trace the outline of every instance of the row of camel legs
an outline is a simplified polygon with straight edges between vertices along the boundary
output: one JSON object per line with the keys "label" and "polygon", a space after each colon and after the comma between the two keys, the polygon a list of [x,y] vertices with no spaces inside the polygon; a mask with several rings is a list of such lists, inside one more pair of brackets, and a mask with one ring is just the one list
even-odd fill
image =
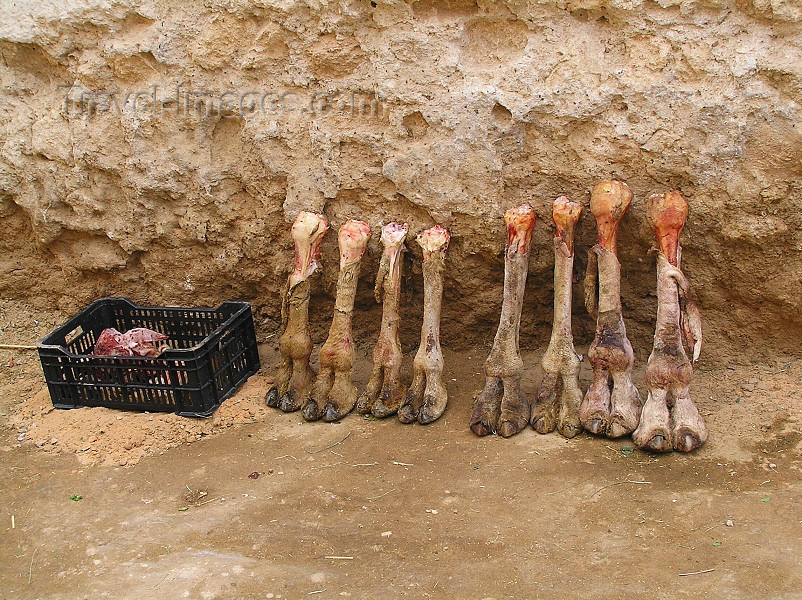
{"label": "row of camel legs", "polygon": [[[633,199],[627,184],[612,179],[595,185],[589,205],[597,223],[598,243],[590,249],[584,286],[586,310],[597,320],[596,333],[587,355],[593,370],[593,382],[583,395],[579,382],[580,358],[574,349],[571,322],[575,227],[583,207],[563,196],[554,202],[554,318],[551,339],[541,363],[544,375],[535,397],[530,401],[520,385],[523,366],[519,350],[519,328],[533,232],[537,217],[529,204],[507,211],[504,217],[507,230],[503,299],[499,326],[485,366],[486,384],[476,399],[469,428],[478,435],[498,434],[508,438],[530,425],[539,433],[557,432],[570,439],[585,430],[596,435],[616,438],[631,434],[636,446],[655,452],[692,451],[707,441],[707,429],[689,393],[693,362],[698,358],[701,342],[701,325],[698,311],[692,301],[688,282],[680,269],[681,249],[678,238],[687,218],[688,204],[678,190],[650,196],[646,205],[647,218],[656,235],[657,285],[658,306],[654,345],[645,370],[648,395],[644,403],[632,379],[634,355],[623,320],[617,242],[619,224]],[[302,409],[305,420],[337,421],[352,411],[381,418],[396,414],[403,423],[430,423],[443,415],[448,397],[442,380],[443,364],[439,333],[445,259],[450,237],[448,231],[439,225],[421,232],[416,239],[423,251],[424,306],[421,341],[413,363],[413,381],[407,389],[400,381],[402,354],[399,338],[402,254],[408,225],[391,223],[381,229],[383,251],[375,286],[376,300],[382,303],[382,319],[370,379],[361,396],[352,380],[353,363],[352,316],[361,259],[370,237],[370,227],[362,221],[347,221],[339,229],[340,265],[333,319],[327,339],[320,352],[320,372],[316,374],[309,364],[312,347],[308,324],[309,277],[316,269],[320,243],[329,226],[324,216],[302,211],[291,228],[295,245],[295,262],[282,303],[282,333],[278,343],[282,358],[275,387],[267,393],[267,404],[288,412]]]}

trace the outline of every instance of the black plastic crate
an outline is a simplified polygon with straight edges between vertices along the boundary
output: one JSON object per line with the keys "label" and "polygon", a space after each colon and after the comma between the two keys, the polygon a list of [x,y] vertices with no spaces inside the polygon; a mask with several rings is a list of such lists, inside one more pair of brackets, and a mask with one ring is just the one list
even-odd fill
{"label": "black plastic crate", "polygon": [[[173,412],[183,416],[207,417],[248,378],[260,368],[255,332],[250,304],[245,302],[226,302],[216,309],[149,307],[138,306],[123,298],[104,298],[94,302],[73,318],[39,342],[38,351],[53,405],[57,408],[75,408],[83,406],[99,406],[127,410]],[[166,334],[171,348],[155,358],[94,356],[90,354],[99,335],[107,327],[123,332],[136,327],[143,327]]]}

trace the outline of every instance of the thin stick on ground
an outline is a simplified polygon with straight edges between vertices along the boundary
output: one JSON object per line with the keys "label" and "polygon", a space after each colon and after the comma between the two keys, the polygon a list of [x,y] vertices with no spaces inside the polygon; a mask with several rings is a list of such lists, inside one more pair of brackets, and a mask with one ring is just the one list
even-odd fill
{"label": "thin stick on ground", "polygon": [[352,556],[326,556],[323,558],[327,559],[338,560],[352,560],[355,558]]}
{"label": "thin stick on ground", "polygon": [[349,432],[345,437],[338,441],[324,448],[314,451],[308,451],[309,454],[316,454],[330,449],[340,444],[346,440],[351,434],[351,432]]}
{"label": "thin stick on ground", "polygon": [[679,576],[681,577],[685,576],[689,576],[707,573],[715,571],[715,569],[713,568],[709,568],[711,569],[707,569],[698,571],[684,573],[680,573]]}
{"label": "thin stick on ground", "polygon": [[652,484],[652,482],[646,481],[637,481],[627,480],[625,481],[617,482],[604,486],[600,488],[589,497],[589,500],[595,496],[605,489],[619,485],[628,484],[643,485],[648,484]]}
{"label": "thin stick on ground", "polygon": [[379,499],[385,496],[394,491],[395,491],[395,488],[392,489],[380,495],[375,497],[367,498],[367,500],[371,501]]}
{"label": "thin stick on ground", "polygon": [[26,345],[4,344],[0,344],[0,349],[7,349],[30,350],[36,350],[38,346]]}
{"label": "thin stick on ground", "polygon": [[38,548],[35,548],[33,552],[29,566],[29,571],[28,584],[30,585],[32,581],[32,567]]}

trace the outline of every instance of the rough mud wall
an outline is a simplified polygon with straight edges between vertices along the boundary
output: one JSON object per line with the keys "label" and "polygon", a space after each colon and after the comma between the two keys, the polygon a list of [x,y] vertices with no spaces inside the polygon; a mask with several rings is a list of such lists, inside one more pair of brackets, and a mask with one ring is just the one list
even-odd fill
{"label": "rough mud wall", "polygon": [[[622,225],[621,251],[625,313],[641,356],[649,350],[655,308],[653,260],[646,255],[653,239],[644,219],[647,194],[677,187],[689,198],[691,213],[683,238],[685,271],[693,281],[705,321],[708,360],[725,360],[779,350],[800,351],[802,284],[802,124],[802,9],[792,0],[659,0],[541,0],[537,2],[328,2],[252,1],[151,3],[137,0],[64,0],[58,3],[3,3],[0,7],[0,295],[73,311],[101,295],[125,295],[149,304],[210,305],[232,297],[254,302],[262,334],[276,326],[279,293],[291,263],[290,222],[302,207],[326,212],[335,227],[351,216],[367,220],[375,230],[390,219],[408,220],[414,232],[439,221],[454,232],[444,306],[444,338],[456,344],[491,338],[498,319],[502,284],[503,210],[527,200],[539,212],[521,335],[525,344],[546,340],[550,329],[552,276],[550,201],[564,193],[585,203],[596,180],[612,176],[628,181],[637,198]],[[321,338],[336,282],[336,235],[328,235],[323,245],[325,266],[315,299]],[[420,252],[412,243],[408,257],[409,327],[404,341],[414,345],[421,308]],[[358,307],[372,317],[370,287],[380,252],[376,234],[363,265]],[[596,230],[588,212],[579,228],[577,272],[580,277]],[[575,315],[578,340],[588,341],[591,329],[577,289]]]}

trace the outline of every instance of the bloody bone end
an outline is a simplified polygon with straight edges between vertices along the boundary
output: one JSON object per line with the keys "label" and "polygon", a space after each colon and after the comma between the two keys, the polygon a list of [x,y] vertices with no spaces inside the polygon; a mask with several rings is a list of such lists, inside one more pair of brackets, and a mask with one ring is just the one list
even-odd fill
{"label": "bloody bone end", "polygon": [[504,220],[507,227],[507,247],[508,251],[514,249],[514,251],[520,254],[525,254],[528,252],[533,232],[537,217],[532,207],[528,204],[524,204],[516,208],[507,210],[504,215]]}
{"label": "bloody bone end", "polygon": [[405,223],[401,224],[395,222],[391,222],[382,227],[381,233],[381,241],[385,248],[389,253],[397,249],[398,246],[402,245],[406,237],[408,230],[408,224]]}
{"label": "bloody bone end", "polygon": [[291,287],[309,277],[318,267],[317,263],[320,253],[319,246],[329,226],[327,219],[322,214],[300,211],[292,227],[292,235],[295,245],[295,263],[294,270],[290,277],[290,283]]}
{"label": "bloody bone end", "polygon": [[424,261],[428,260],[432,255],[439,252],[444,254],[447,249],[450,241],[450,235],[447,229],[439,225],[437,225],[429,229],[423,231],[416,237],[417,243],[421,246],[423,253]]}
{"label": "bloody bone end", "polygon": [[652,194],[647,201],[646,213],[647,219],[657,236],[660,249],[672,266],[678,266],[678,255],[679,237],[687,218],[688,212],[688,203],[677,189],[663,194]]}
{"label": "bloody bone end", "polygon": [[582,206],[578,203],[572,201],[565,196],[561,196],[554,201],[553,206],[553,217],[556,227],[556,237],[562,240],[566,245],[569,251],[569,255],[573,255],[574,235],[575,226],[582,212]]}
{"label": "bloody bone end", "polygon": [[361,259],[371,235],[370,226],[363,221],[351,220],[342,224],[339,230],[338,239],[340,250],[340,269]]}
{"label": "bloody bone end", "polygon": [[630,205],[633,197],[631,190],[626,183],[615,180],[606,180],[598,183],[594,188],[591,194],[590,206],[597,223],[599,244],[603,247],[617,255],[617,235],[619,224]]}

